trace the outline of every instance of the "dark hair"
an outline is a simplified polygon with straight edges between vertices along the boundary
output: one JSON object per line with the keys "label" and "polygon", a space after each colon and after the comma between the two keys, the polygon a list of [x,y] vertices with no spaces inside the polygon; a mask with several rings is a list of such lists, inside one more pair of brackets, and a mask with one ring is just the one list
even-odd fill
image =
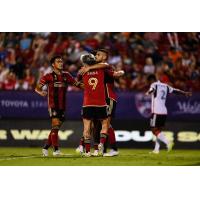
{"label": "dark hair", "polygon": [[50,59],[51,66],[55,61],[57,59],[62,59],[62,56],[58,55],[55,56]]}
{"label": "dark hair", "polygon": [[91,53],[94,55],[96,55],[98,51],[105,53],[108,59],[109,53],[110,52],[106,49],[100,48],[96,50],[93,50]]}
{"label": "dark hair", "polygon": [[148,74],[147,80],[150,81],[156,81],[157,80],[155,75],[154,74],[150,74],[149,76]]}

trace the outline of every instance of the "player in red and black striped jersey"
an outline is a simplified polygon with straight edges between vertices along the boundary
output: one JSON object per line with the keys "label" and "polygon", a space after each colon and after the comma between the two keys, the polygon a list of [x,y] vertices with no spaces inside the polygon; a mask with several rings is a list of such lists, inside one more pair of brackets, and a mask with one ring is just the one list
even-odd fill
{"label": "player in red and black striped jersey", "polygon": [[[100,66],[92,66],[86,67],[81,70],[80,71],[81,74],[85,74],[92,71],[106,68],[106,70],[104,70],[104,87],[105,91],[101,90],[104,94],[106,101],[108,109],[107,111],[108,117],[108,122],[109,126],[110,126],[108,130],[109,140],[111,148],[111,151],[107,154],[103,154],[106,156],[111,156],[118,155],[118,154],[115,137],[114,130],[111,125],[111,120],[114,116],[116,105],[116,95],[114,91],[114,76],[117,77],[121,76],[125,73],[122,71],[115,72],[113,69],[111,69],[109,65],[102,65]],[[109,54],[106,51],[101,49],[97,51],[96,56],[96,60],[94,61],[98,62],[105,63]],[[98,127],[99,122],[95,121],[95,128],[97,131],[94,138],[94,146],[95,150],[94,155],[98,155],[97,149],[98,139],[98,130],[101,130]],[[80,149],[82,149],[82,146],[84,142],[83,138],[80,143]],[[104,56],[101,55],[103,54]]]}
{"label": "player in red and black striped jersey", "polygon": [[[83,133],[84,137],[84,141],[86,152],[86,156],[91,156],[90,150],[91,128],[92,122],[95,120],[100,120],[102,125],[100,133],[100,142],[98,146],[101,155],[102,153],[103,155],[103,145],[105,142],[107,137],[108,127],[108,123],[107,106],[105,92],[105,83],[104,85],[105,74],[104,69],[98,69],[86,73],[81,77],[84,85],[84,96],[82,109],[82,113],[84,128]],[[86,64],[86,60],[91,57],[95,60],[95,57],[91,54],[89,54],[82,57],[82,62]],[[99,65],[103,65],[105,66],[108,64],[104,63],[99,63]]]}
{"label": "player in red and black striped jersey", "polygon": [[[64,121],[65,107],[65,100],[68,84],[73,85],[78,87],[82,87],[82,85],[73,78],[68,72],[64,72],[63,69],[63,61],[61,56],[55,56],[50,61],[53,68],[52,72],[47,74],[41,78],[38,84],[35,89],[36,92],[42,96],[46,96],[47,94],[48,102],[48,106],[49,114],[51,118],[51,122],[52,128],[47,141],[42,151],[44,156],[48,156],[48,148],[53,145],[54,150],[53,155],[60,155],[60,151],[58,145],[58,132],[63,121]],[[48,91],[43,91],[42,89],[44,85],[47,85]]]}

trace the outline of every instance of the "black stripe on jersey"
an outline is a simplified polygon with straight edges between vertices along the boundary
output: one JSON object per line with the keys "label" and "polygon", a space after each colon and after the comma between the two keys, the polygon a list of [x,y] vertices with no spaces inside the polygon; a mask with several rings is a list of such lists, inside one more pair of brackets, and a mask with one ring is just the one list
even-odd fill
{"label": "black stripe on jersey", "polygon": [[104,90],[105,94],[106,99],[109,98],[107,85],[106,82],[106,73],[104,71],[104,84],[105,92]]}
{"label": "black stripe on jersey", "polygon": [[[59,95],[58,97],[59,93],[59,88],[58,87],[54,87],[54,107],[58,109],[59,107]],[[53,74],[53,83],[57,82],[58,81],[58,77],[56,73],[54,71]]]}
{"label": "black stripe on jersey", "polygon": [[[67,90],[67,86],[68,88],[66,77],[64,76],[64,72],[62,75],[62,83],[64,83],[66,87],[65,89]],[[64,93],[65,95],[64,88],[62,92],[63,92],[63,102],[65,105],[65,97]]]}
{"label": "black stripe on jersey", "polygon": [[169,87],[167,85],[167,96],[169,93]]}
{"label": "black stripe on jersey", "polygon": [[158,97],[157,96],[157,86],[156,84],[154,94],[154,98]]}

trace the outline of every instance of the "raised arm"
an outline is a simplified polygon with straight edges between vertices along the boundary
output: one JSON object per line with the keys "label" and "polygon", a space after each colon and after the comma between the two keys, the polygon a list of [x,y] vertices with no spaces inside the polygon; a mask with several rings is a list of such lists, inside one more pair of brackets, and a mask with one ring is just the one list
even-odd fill
{"label": "raised arm", "polygon": [[173,91],[173,93],[178,94],[180,94],[188,97],[192,96],[192,92],[188,92],[178,89],[174,88]]}

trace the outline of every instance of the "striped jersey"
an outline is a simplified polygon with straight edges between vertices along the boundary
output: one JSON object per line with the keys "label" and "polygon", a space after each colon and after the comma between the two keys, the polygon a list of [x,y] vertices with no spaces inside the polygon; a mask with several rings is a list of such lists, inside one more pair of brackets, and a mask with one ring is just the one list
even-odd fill
{"label": "striped jersey", "polygon": [[42,77],[39,82],[42,85],[47,85],[48,91],[48,107],[51,108],[65,110],[66,93],[68,85],[68,84],[72,85],[76,85],[78,84],[76,80],[67,72],[63,72],[59,75],[57,74],[53,71],[52,73],[49,73]]}
{"label": "striped jersey", "polygon": [[164,83],[162,83],[159,81],[152,83],[149,90],[149,91],[153,91],[152,94],[151,99],[152,97],[151,106],[151,111],[153,114],[166,115],[167,115],[166,101],[168,94],[173,92],[174,90],[174,88]]}

